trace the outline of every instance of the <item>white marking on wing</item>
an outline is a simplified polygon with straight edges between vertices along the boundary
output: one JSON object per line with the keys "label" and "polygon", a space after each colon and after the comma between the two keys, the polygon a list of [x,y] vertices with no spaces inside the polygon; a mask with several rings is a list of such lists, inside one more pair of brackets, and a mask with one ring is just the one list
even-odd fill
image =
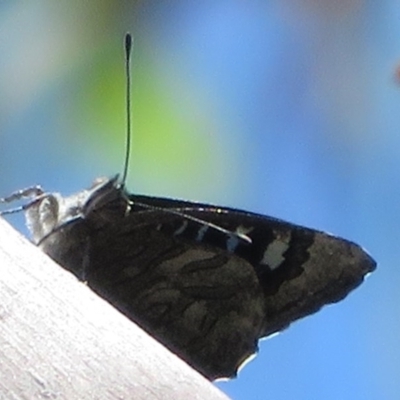
{"label": "white marking on wing", "polygon": [[290,246],[289,244],[290,240],[290,233],[286,235],[279,234],[275,232],[276,239],[270,243],[264,252],[263,257],[260,263],[266,265],[272,270],[277,269],[282,263],[285,259],[283,255],[287,251]]}
{"label": "white marking on wing", "polygon": [[240,225],[236,228],[235,233],[241,236],[243,235],[245,236],[249,233],[251,233],[254,229],[254,227],[248,227],[248,228],[242,225]]}
{"label": "white marking on wing", "polygon": [[[254,230],[254,227],[251,227],[247,228],[242,225],[239,225],[234,232],[234,234],[229,235],[229,237],[227,240],[226,246],[228,251],[233,253],[236,249],[240,242],[239,237],[243,238],[244,240],[249,239],[247,235],[249,233]],[[250,241],[251,243],[251,238]]]}
{"label": "white marking on wing", "polygon": [[229,235],[229,237],[226,242],[226,246],[228,251],[232,253],[234,252],[237,247],[239,243],[239,240],[237,236],[235,235]]}
{"label": "white marking on wing", "polygon": [[201,242],[203,239],[205,235],[209,228],[209,226],[205,225],[203,225],[198,231],[198,233],[196,237],[196,241]]}
{"label": "white marking on wing", "polygon": [[184,220],[181,226],[174,232],[174,236],[177,236],[183,233],[187,227],[188,225],[188,221],[186,220]]}

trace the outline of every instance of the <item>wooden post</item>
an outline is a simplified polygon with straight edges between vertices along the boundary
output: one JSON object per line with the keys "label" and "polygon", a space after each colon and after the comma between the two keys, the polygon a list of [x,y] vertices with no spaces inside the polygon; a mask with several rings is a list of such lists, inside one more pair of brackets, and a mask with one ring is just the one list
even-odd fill
{"label": "wooden post", "polygon": [[226,396],[204,378],[102,299],[72,275],[60,267],[0,218],[0,399],[32,399],[41,398],[71,400],[77,399],[81,400],[132,399],[139,400],[168,399],[179,400],[196,399],[227,400]]}

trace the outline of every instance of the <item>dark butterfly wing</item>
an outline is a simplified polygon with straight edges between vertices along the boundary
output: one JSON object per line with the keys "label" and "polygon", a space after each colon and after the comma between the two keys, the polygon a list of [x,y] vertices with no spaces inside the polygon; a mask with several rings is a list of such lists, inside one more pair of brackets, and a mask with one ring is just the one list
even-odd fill
{"label": "dark butterfly wing", "polygon": [[[234,234],[225,234],[209,226],[199,224],[189,220],[173,218],[161,228],[168,234],[172,234],[190,242],[204,243],[234,254],[250,263],[254,269],[263,292],[266,310],[263,337],[284,328],[297,319],[318,311],[323,305],[341,300],[353,289],[362,283],[365,275],[375,269],[376,263],[360,246],[347,240],[271,217],[234,209],[167,199],[142,196],[131,196],[134,201],[168,209],[178,209],[184,214],[189,215],[226,229]],[[251,243],[236,237],[235,233],[244,234],[251,239]]]}
{"label": "dark butterfly wing", "polygon": [[[348,241],[272,218],[237,210],[196,203],[143,196],[130,196],[129,212],[125,209],[127,193],[119,197],[118,187],[110,180],[81,198],[79,208],[85,211],[79,219],[71,218],[69,214],[77,212],[75,206],[63,216],[49,214],[67,207],[56,206],[40,212],[36,219],[58,221],[40,241],[40,246],[61,265],[74,273],[94,290],[210,379],[234,376],[241,363],[256,351],[259,338],[282,329],[295,320],[316,311],[325,304],[339,300],[360,283],[366,273],[374,269],[375,263],[360,247]],[[78,200],[74,197],[67,201],[73,204]]]}
{"label": "dark butterfly wing", "polygon": [[[240,364],[257,350],[257,342],[262,333],[265,314],[263,293],[253,268],[246,260],[208,243],[196,243],[174,234],[171,230],[182,221],[182,217],[164,212],[147,211],[142,213],[133,213],[120,224],[108,228],[107,232],[101,231],[91,240],[90,264],[86,270],[86,278],[90,287],[107,299],[131,319],[135,321],[169,348],[210,379],[234,376]],[[114,252],[108,252],[108,248],[113,248]]]}
{"label": "dark butterfly wing", "polygon": [[107,220],[94,230],[88,218],[64,225],[41,243],[41,247],[61,265],[73,272],[96,292],[133,320],[208,378],[229,377],[234,376],[240,364],[250,355],[257,351],[257,340],[262,334],[265,315],[263,294],[253,267],[249,262],[212,244],[192,241],[174,234],[175,226],[186,220],[181,216],[160,210],[134,211],[119,220]]}

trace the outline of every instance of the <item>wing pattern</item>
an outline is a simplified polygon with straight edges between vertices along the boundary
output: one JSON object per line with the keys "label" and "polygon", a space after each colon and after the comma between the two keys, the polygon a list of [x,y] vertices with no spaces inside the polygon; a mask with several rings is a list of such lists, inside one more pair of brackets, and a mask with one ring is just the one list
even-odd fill
{"label": "wing pattern", "polygon": [[235,376],[241,363],[257,350],[258,339],[285,328],[292,322],[316,311],[324,305],[341,299],[362,282],[364,276],[375,268],[375,262],[356,244],[324,233],[265,216],[238,210],[191,202],[127,194],[113,179],[100,181],[92,188],[67,198],[49,193],[27,210],[28,225],[31,226],[35,242],[61,265],[72,272],[108,301],[194,367],[209,379]]}

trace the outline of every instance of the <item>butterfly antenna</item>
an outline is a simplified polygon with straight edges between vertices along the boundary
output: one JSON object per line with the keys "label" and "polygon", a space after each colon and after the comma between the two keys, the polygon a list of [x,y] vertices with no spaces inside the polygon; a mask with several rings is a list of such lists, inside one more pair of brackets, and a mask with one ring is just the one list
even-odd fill
{"label": "butterfly antenna", "polygon": [[121,187],[125,186],[128,170],[130,156],[131,140],[131,86],[130,63],[131,51],[133,42],[131,34],[127,33],[125,36],[124,44],[125,46],[125,61],[126,83],[126,116],[127,120],[126,143],[126,149],[125,158],[121,183]]}

